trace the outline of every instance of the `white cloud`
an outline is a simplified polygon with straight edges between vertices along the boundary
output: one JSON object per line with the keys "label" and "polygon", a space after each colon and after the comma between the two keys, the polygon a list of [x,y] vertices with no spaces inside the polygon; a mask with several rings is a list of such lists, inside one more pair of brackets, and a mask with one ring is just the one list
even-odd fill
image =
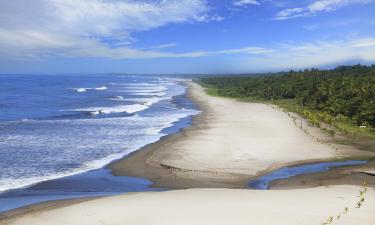
{"label": "white cloud", "polygon": [[305,9],[301,8],[289,8],[284,10],[283,10],[279,12],[276,16],[277,19],[289,18],[296,17],[306,14],[304,13]]}
{"label": "white cloud", "polygon": [[162,58],[204,57],[204,56],[224,54],[263,54],[269,51],[268,49],[253,47],[247,47],[236,49],[232,49],[213,51],[200,51],[180,53],[166,52],[160,52],[161,49],[170,48],[177,46],[177,44],[173,43],[164,44],[141,49],[134,49],[126,45],[112,48],[100,43],[94,38],[84,38],[72,36],[58,35],[51,33],[40,32],[32,30],[15,30],[11,31],[2,29],[0,27],[0,53],[10,55],[16,58],[30,58],[39,59],[45,57],[98,57],[120,59]]}
{"label": "white cloud", "polygon": [[242,47],[244,48],[232,49],[221,50],[211,51],[203,51],[191,52],[187,53],[175,54],[171,55],[171,57],[200,57],[214,55],[236,54],[258,55],[266,54],[272,52],[272,50],[264,48],[258,47]]}
{"label": "white cloud", "polygon": [[309,24],[307,25],[303,25],[303,28],[309,31],[312,31],[323,28],[327,29],[328,28],[336,28],[341,27],[356,26],[362,24],[371,24],[372,21],[364,18],[360,19],[340,18],[340,20],[335,20],[321,21],[318,23]]}
{"label": "white cloud", "polygon": [[260,5],[259,1],[257,0],[236,0],[233,4],[236,6],[240,6],[253,5]]}
{"label": "white cloud", "polygon": [[[157,28],[168,24],[219,21],[224,19],[217,15],[210,15],[207,3],[202,0],[159,0],[153,3],[149,1],[119,0],[11,0],[0,2],[0,57],[27,58],[38,59],[48,57],[101,57],[119,59],[170,58],[197,57],[220,55],[245,55],[253,59],[248,65],[262,64],[263,68],[274,67],[282,68],[294,67],[307,67],[352,60],[375,61],[375,39],[367,38],[344,41],[330,41],[299,44],[282,44],[269,48],[258,46],[246,46],[241,48],[205,51],[205,50],[189,52],[172,52],[175,43],[169,43],[142,49],[134,49],[131,45],[133,41],[132,36],[134,32],[144,31]],[[334,6],[325,4],[324,6],[315,6],[307,11],[307,7],[301,8],[292,8],[279,13],[280,17],[293,17],[311,11],[333,10]],[[358,3],[360,0],[352,0]]]}
{"label": "white cloud", "polygon": [[158,0],[152,1],[114,0],[11,0],[0,2],[0,54],[3,58],[7,56],[16,57],[38,57],[58,55],[76,56],[81,55],[104,57],[111,55],[117,56],[140,57],[143,53],[146,57],[158,55],[154,52],[147,52],[133,49],[128,45],[133,41],[132,33],[149,30],[173,23],[184,23],[199,22],[198,18],[205,16],[210,20],[221,21],[222,17],[217,16],[207,17],[209,9],[205,0]]}
{"label": "white cloud", "polygon": [[147,49],[159,49],[172,48],[177,46],[177,44],[175,43],[166,43],[168,44],[164,44],[153,46],[146,48]]}
{"label": "white cloud", "polygon": [[316,15],[317,13],[324,12],[334,11],[339,8],[352,4],[366,4],[371,2],[374,0],[315,0],[315,1],[305,7],[293,8],[288,8],[281,11],[277,13],[274,19],[279,20],[291,19],[293,18],[309,16]]}
{"label": "white cloud", "polygon": [[375,61],[375,38],[358,38],[356,39],[351,39],[338,41],[336,40],[311,42],[309,43],[295,43],[281,44],[273,48],[273,51],[269,54],[258,55],[248,60],[248,63],[253,66],[259,68],[267,68],[275,70],[295,68],[296,69],[324,66],[325,65],[336,65],[341,63],[354,62],[369,62],[371,63]]}
{"label": "white cloud", "polygon": [[367,38],[368,39],[364,39],[353,42],[353,43],[352,47],[356,48],[371,47],[375,47],[375,39]]}
{"label": "white cloud", "polygon": [[195,16],[194,18],[196,21],[201,22],[209,22],[214,21],[219,22],[224,20],[224,17],[217,15],[212,15],[212,16],[207,14],[203,14],[205,15]]}

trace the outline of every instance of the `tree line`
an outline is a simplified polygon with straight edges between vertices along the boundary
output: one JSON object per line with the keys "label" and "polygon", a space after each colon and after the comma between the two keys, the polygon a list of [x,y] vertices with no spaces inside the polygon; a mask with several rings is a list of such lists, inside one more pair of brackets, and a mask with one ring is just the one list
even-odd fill
{"label": "tree line", "polygon": [[353,66],[340,66],[331,70],[307,69],[303,71],[292,71],[280,74],[266,74],[263,76],[249,77],[235,77],[231,76],[225,77],[215,77],[201,78],[199,82],[204,85],[215,89],[218,95],[239,98],[248,98],[256,100],[275,100],[288,99],[295,100],[295,103],[312,110],[323,112],[333,117],[344,117],[360,126],[375,126],[375,65],[370,66],[358,65]]}

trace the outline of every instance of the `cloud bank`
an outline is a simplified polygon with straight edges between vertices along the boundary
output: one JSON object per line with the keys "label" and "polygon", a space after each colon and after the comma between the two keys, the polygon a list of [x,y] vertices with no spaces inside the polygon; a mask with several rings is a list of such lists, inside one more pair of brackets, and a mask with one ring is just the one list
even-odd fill
{"label": "cloud bank", "polygon": [[[32,0],[7,0],[0,2],[0,58],[6,60],[20,59],[33,62],[33,60],[46,59],[75,58],[140,59],[181,58],[199,58],[206,57],[205,62],[212,60],[215,65],[220,64],[216,61],[224,58],[234,62],[239,63],[245,59],[246,63],[242,68],[268,68],[309,67],[351,61],[375,62],[375,39],[369,34],[361,36],[345,35],[332,40],[303,42],[303,38],[288,41],[272,42],[241,46],[234,42],[225,42],[225,47],[206,45],[209,50],[190,48],[186,48],[183,43],[167,42],[141,48],[134,48],[134,33],[157,29],[161,27],[173,24],[216,23],[220,25],[225,23],[224,18],[212,12],[212,7],[204,0]],[[322,12],[328,12],[352,4],[366,4],[373,0],[310,0],[306,6],[289,8],[285,5],[278,5],[277,9],[285,8],[276,15],[275,19],[284,20],[298,17],[315,15]],[[274,3],[274,1],[233,0],[229,3],[240,6]],[[244,43],[253,43],[250,37],[244,37]],[[179,47],[189,50],[185,52],[176,52]],[[279,23],[269,19],[268,23]],[[275,14],[271,11],[270,17]],[[208,41],[202,37],[202,41]],[[223,55],[231,56],[225,58]]]}
{"label": "cloud bank", "polygon": [[354,39],[322,41],[299,43],[287,43],[279,45],[273,49],[273,51],[268,54],[260,55],[248,58],[247,63],[260,68],[266,68],[275,70],[293,68],[297,69],[322,66],[327,65],[335,65],[343,63],[357,62],[370,63],[375,61],[375,38],[354,38]]}
{"label": "cloud bank", "polygon": [[260,5],[260,3],[256,0],[238,0],[233,3],[235,6],[239,6],[254,5]]}
{"label": "cloud bank", "polygon": [[152,1],[113,0],[13,0],[11,1],[2,1],[0,9],[0,52],[2,56],[38,58],[55,55],[59,56],[74,57],[86,56],[91,57],[128,57],[132,58],[155,57],[160,53],[152,51],[145,51],[133,49],[128,45],[132,42],[132,33],[146,31],[170,24],[199,22],[203,20],[222,20],[217,16],[210,18],[205,15],[209,10],[206,2],[202,0],[164,0]]}

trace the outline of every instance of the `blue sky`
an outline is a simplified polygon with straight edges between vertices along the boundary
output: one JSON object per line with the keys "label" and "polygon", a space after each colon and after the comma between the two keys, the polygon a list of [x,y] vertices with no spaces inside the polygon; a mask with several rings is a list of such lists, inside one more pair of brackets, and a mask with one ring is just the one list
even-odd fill
{"label": "blue sky", "polygon": [[211,0],[32,0],[2,0],[0,4],[0,73],[141,73],[237,73],[274,71],[315,67],[325,68],[341,64],[375,63],[375,0]]}

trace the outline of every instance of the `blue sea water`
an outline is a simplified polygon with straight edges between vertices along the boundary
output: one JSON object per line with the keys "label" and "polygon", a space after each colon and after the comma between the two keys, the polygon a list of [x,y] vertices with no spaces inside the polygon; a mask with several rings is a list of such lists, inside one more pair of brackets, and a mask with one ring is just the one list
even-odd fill
{"label": "blue sea water", "polygon": [[89,197],[107,196],[131,192],[161,191],[165,189],[150,188],[152,182],[148,180],[140,178],[117,176],[112,175],[110,170],[105,168],[101,168],[73,175],[51,180],[41,182],[25,188],[8,190],[0,193],[0,213],[26,206],[43,202],[54,200],[61,200],[78,198]]}
{"label": "blue sea water", "polygon": [[[161,190],[150,187],[151,181],[139,178],[114,176],[104,166],[112,161],[123,157],[132,152],[169,134],[177,132],[190,124],[192,116],[198,113],[196,107],[185,95],[186,88],[181,80],[171,78],[115,75],[0,75],[0,213],[28,205],[51,200],[110,195],[136,191],[156,191]],[[277,179],[283,179],[301,174],[320,172],[334,167],[366,163],[366,161],[349,161],[345,162],[332,162],[282,168],[249,183],[249,188],[268,189],[268,183]]]}
{"label": "blue sea water", "polygon": [[61,178],[99,169],[114,160],[122,157],[148,144],[156,141],[167,134],[176,131],[175,125],[198,113],[193,104],[184,97],[186,86],[179,80],[174,78],[115,75],[0,75],[0,191],[9,193],[9,189],[17,189],[53,179]]}
{"label": "blue sea water", "polygon": [[248,187],[254,189],[265,190],[269,189],[269,183],[276,180],[280,180],[304,174],[309,174],[323,172],[327,171],[333,168],[345,166],[358,165],[367,163],[367,160],[349,160],[347,161],[340,161],[326,162],[310,164],[300,165],[302,166],[286,167],[282,168],[264,175],[256,179],[249,182]]}

